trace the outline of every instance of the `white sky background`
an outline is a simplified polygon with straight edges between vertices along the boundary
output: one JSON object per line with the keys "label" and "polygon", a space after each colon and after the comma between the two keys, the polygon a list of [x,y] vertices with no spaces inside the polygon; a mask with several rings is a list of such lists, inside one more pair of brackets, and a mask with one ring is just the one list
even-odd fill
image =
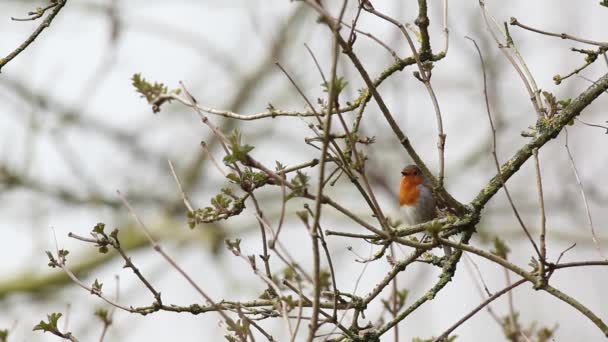
{"label": "white sky background", "polygon": [[[299,2],[273,0],[257,1],[118,1],[124,31],[113,54],[109,54],[108,20],[99,8],[108,2],[70,0],[55,22],[23,53],[2,69],[0,76],[0,164],[46,184],[63,184],[83,195],[90,189],[112,198],[115,190],[175,198],[179,196],[163,156],[170,156],[179,170],[184,170],[208,132],[191,112],[179,106],[168,106],[156,116],[132,88],[130,78],[136,72],[174,88],[182,79],[202,105],[224,109],[244,76],[254,70],[267,53],[269,42]],[[458,200],[469,202],[495,172],[490,153],[490,133],[484,106],[478,58],[466,35],[477,39],[490,66],[490,97],[496,119],[502,123],[498,136],[499,157],[503,162],[528,140],[518,134],[536,121],[522,82],[491,41],[482,23],[477,1],[450,2],[450,53],[433,69],[433,84],[442,108],[447,141],[446,154],[447,187]],[[23,271],[48,272],[44,250],[55,248],[50,227],[55,228],[60,245],[78,253],[92,250],[66,237],[69,230],[84,236],[99,220],[112,227],[127,223],[126,210],[65,204],[29,191],[9,191],[0,189],[0,281]],[[566,255],[565,261],[597,260],[579,191],[568,160],[562,134],[540,151],[547,205],[549,258],[554,258],[574,241],[578,246]],[[69,329],[84,341],[97,339],[101,325],[91,315],[103,303],[73,285],[42,299],[18,295],[0,300],[0,328],[11,328],[10,341],[47,341],[55,338],[30,331],[49,312],[70,312]],[[606,42],[608,10],[595,2],[548,1],[488,2],[489,9],[501,23],[512,16],[530,26]],[[253,299],[264,287],[243,262],[227,254],[213,256],[204,243],[189,243],[184,249],[169,241],[165,247],[211,296],[218,299]],[[411,76],[411,66],[379,87],[399,123],[430,167],[437,170],[435,118],[425,87]],[[565,74],[581,64],[584,56],[569,51],[570,47],[591,48],[582,44],[534,34],[511,26],[511,34],[540,87],[562,98],[574,96],[590,84],[575,76],[556,87],[551,80],[556,73]],[[220,340],[219,316],[159,313],[144,317],[118,312],[107,340],[202,340]],[[606,177],[608,136],[600,129],[577,124],[569,128],[570,145],[589,198],[595,227],[602,241],[608,241],[608,181]],[[400,323],[402,341],[439,334],[482,300],[463,262],[454,279],[437,297]],[[515,303],[524,324],[534,321],[543,326],[559,325],[555,341],[596,341],[604,335],[576,310],[526,284],[514,291]],[[312,158],[318,153],[300,143],[311,134],[299,119],[278,118],[242,126],[243,137],[256,145],[253,155],[271,167],[276,159],[289,166]],[[310,10],[299,33],[289,35],[290,47],[280,61],[312,99],[323,96],[320,78],[303,45],[308,43],[329,73],[330,35]],[[558,271],[551,283],[584,304],[608,322],[607,268],[596,268]],[[370,150],[369,168],[376,168],[396,186],[401,168],[409,161],[375,105],[371,103],[363,122],[366,132],[379,140]],[[534,251],[523,237],[502,192],[489,203],[479,230],[508,237],[513,245],[512,260],[524,267]],[[134,252],[133,260],[152,277],[165,302],[184,305],[200,301],[198,295],[153,252]],[[243,108],[243,115],[264,111],[269,102],[281,109],[302,109],[304,103],[277,68],[270,68],[271,75],[259,84]],[[20,17],[44,2],[1,1],[0,6],[0,55],[5,55],[26,38],[39,22],[11,22],[10,16]],[[123,304],[146,305],[153,300],[117,260],[98,269],[84,281],[103,279],[108,294],[114,289],[113,275],[120,271]],[[529,227],[536,227],[539,218],[532,160],[508,183]],[[13,80],[51,99],[49,103],[76,110],[90,127],[67,126],[58,122],[55,107],[47,111],[23,100],[13,89]],[[458,328],[459,341],[502,340],[501,331],[485,311]],[[335,237],[329,240],[338,265],[338,284],[353,284],[362,267],[345,248],[354,242]],[[416,265],[399,276],[399,284],[410,289],[409,304],[431,287],[438,273],[427,266]],[[242,236],[245,251],[258,254],[260,242],[251,211],[224,224],[231,237]],[[391,55],[361,35],[355,49],[373,76],[391,64]],[[391,43],[402,57],[410,54],[399,32],[389,25],[367,15],[358,27]],[[301,261],[311,260],[309,239],[293,214],[281,238]],[[220,177],[210,164],[204,168],[205,176],[191,198],[203,207],[220,186]],[[376,7],[411,24],[418,10],[415,1],[375,1]],[[99,125],[136,135],[138,146],[153,153],[148,159],[105,137]],[[435,53],[442,47],[440,1],[429,0],[432,42]],[[383,259],[369,266],[360,284],[359,295],[372,288],[389,268]],[[492,292],[505,287],[502,268],[476,258]],[[608,98],[605,94],[584,111],[582,120],[599,123],[608,121]],[[363,84],[345,57],[341,59],[340,72],[350,83],[343,100],[354,98]],[[156,227],[169,218],[142,203],[140,215]],[[323,225],[346,232],[351,226],[329,210]],[[200,235],[182,225],[172,224],[170,234],[186,240]],[[389,195],[378,189],[383,209],[398,219],[396,208]],[[600,60],[582,73],[594,80],[608,69]],[[502,316],[506,313],[506,297],[497,300],[493,309]],[[351,199],[345,187],[336,187],[333,196]],[[369,246],[353,244],[358,254],[368,255]],[[472,150],[482,154],[475,163],[468,161]],[[348,206],[367,210],[357,198]],[[290,211],[301,210],[300,202],[290,202]],[[226,55],[218,59],[209,56],[213,51]],[[279,341],[284,324],[277,322]],[[102,77],[97,71],[110,61]],[[269,206],[265,210],[275,214],[278,209]],[[367,313],[374,317],[377,307]]]}

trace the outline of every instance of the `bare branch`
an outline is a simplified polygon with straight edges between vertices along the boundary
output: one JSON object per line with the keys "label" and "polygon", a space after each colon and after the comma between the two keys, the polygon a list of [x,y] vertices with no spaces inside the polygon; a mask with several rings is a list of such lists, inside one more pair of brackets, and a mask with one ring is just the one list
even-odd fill
{"label": "bare branch", "polygon": [[511,291],[515,288],[523,284],[528,280],[525,279],[520,279],[520,280],[512,284],[497,292],[481,303],[470,312],[458,321],[451,326],[444,332],[438,336],[435,340],[435,342],[439,342],[446,341],[450,334],[460,326],[486,306],[501,296]]}
{"label": "bare branch", "polygon": [[0,71],[6,64],[12,60],[21,53],[32,43],[36,40],[43,30],[50,26],[52,22],[65,5],[67,2],[67,0],[55,0],[52,4],[41,10],[37,13],[33,13],[32,17],[25,19],[20,19],[12,18],[12,20],[22,21],[27,20],[34,20],[42,16],[47,10],[52,9],[52,10],[49,14],[28,38],[18,47],[3,58],[0,58]]}
{"label": "bare branch", "polygon": [[498,174],[498,177],[504,190],[513,211],[519,223],[535,250],[538,256],[542,259],[541,254],[528,229],[524,223],[515,205],[506,185],[505,180],[501,172],[500,164],[498,159],[496,145],[497,145],[496,132],[492,117],[487,90],[487,77],[485,69],[485,62],[476,41],[468,37],[466,38],[472,41],[477,51],[481,63],[484,85],[483,89],[487,115],[490,125],[492,136],[492,153]]}
{"label": "bare branch", "polygon": [[568,155],[569,160],[578,185],[585,208],[588,223],[593,241],[597,251],[601,258],[608,261],[608,259],[602,250],[600,246],[601,244],[597,237],[593,223],[592,217],[587,199],[582,182],[577,169],[571,152],[568,143],[568,132],[565,128],[565,148]]}
{"label": "bare branch", "polygon": [[571,40],[587,44],[600,46],[601,47],[608,47],[608,42],[602,42],[594,41],[573,36],[566,33],[554,33],[538,29],[525,25],[521,23],[515,18],[511,17],[509,21],[509,25],[517,26],[529,31],[545,35],[556,37],[563,39]]}

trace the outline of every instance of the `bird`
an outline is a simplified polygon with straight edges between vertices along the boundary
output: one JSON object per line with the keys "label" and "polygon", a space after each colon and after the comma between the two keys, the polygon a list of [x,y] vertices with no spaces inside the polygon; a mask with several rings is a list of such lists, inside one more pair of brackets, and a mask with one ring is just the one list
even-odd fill
{"label": "bird", "polygon": [[402,169],[401,174],[402,175],[399,188],[399,203],[400,209],[403,213],[406,221],[409,225],[414,225],[423,223],[431,220],[436,217],[436,213],[435,200],[427,177],[423,174],[418,166],[412,164],[407,166]]}
{"label": "bird", "polygon": [[[399,187],[399,205],[407,224],[412,225],[416,225],[430,221],[437,217],[436,203],[431,188],[429,180],[422,172],[418,166],[411,164],[402,169],[401,174],[401,179]],[[443,247],[446,257],[451,255],[451,248],[445,244]]]}

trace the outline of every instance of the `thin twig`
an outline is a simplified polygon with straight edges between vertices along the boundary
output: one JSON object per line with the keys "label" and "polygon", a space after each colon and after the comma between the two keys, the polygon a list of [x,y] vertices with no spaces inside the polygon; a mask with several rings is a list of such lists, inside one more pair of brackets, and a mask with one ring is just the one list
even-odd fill
{"label": "thin twig", "polygon": [[[52,22],[65,5],[67,2],[67,0],[56,0],[55,4],[46,8],[45,11],[52,7],[53,9],[51,12],[25,41],[14,50],[5,57],[0,59],[0,71],[6,64],[12,60],[26,49],[30,44],[36,40],[43,30],[50,26]],[[14,21],[18,19],[13,18]]]}
{"label": "thin twig", "polygon": [[517,26],[530,31],[541,34],[549,36],[558,37],[558,38],[571,40],[587,44],[599,46],[604,47],[608,47],[608,42],[603,42],[595,41],[577,37],[566,33],[554,33],[538,29],[525,25],[521,23],[515,18],[511,17],[509,21],[510,25]]}
{"label": "thin twig", "polygon": [[[113,318],[116,307],[112,307],[110,311],[107,315],[107,316],[102,318],[103,320],[103,325],[102,332],[100,336],[99,342],[103,342],[103,341],[110,326],[113,322]],[[120,297],[119,298],[120,293],[120,287],[119,276],[115,274],[115,301],[119,303]]]}
{"label": "thin twig", "polygon": [[444,332],[435,339],[435,342],[442,342],[447,341],[447,339],[452,332],[460,326],[486,306],[501,296],[528,281],[524,278],[501,290],[497,292],[481,303],[470,312],[458,321],[451,326]]}
{"label": "thin twig", "polygon": [[[34,11],[28,12],[29,17],[25,18],[21,18],[11,17],[11,20],[16,21],[32,21],[37,19],[41,17],[50,9],[55,7],[59,4],[55,1],[51,1],[51,4],[43,8],[37,8],[35,12]],[[66,316],[66,320],[67,322],[67,318]]]}
{"label": "thin twig", "polygon": [[[256,265],[254,259],[251,259],[241,253],[239,249],[231,249],[231,251],[235,256],[239,257],[249,264],[255,274],[267,284],[281,299],[286,298],[283,294],[279,286],[272,278],[272,276],[264,275]],[[289,331],[290,336],[294,336],[293,329],[292,329],[290,320],[287,314],[287,305],[281,301],[280,304],[280,308],[283,319],[284,318],[286,325],[288,333]],[[263,224],[260,219],[260,224]]]}
{"label": "thin twig", "polygon": [[[517,332],[521,332],[522,330],[517,318],[517,314],[515,309],[514,298],[512,292],[507,292],[508,314],[508,318],[509,318],[507,322],[511,331]],[[506,268],[503,269],[507,286],[511,286],[512,284],[511,276],[509,270]]]}
{"label": "thin twig", "polygon": [[[320,115],[313,104],[312,103],[300,88],[295,81],[291,76],[279,62],[276,62],[275,65],[284,73],[291,83],[296,89],[301,96],[306,102],[308,105],[310,109],[314,114],[315,117],[319,117]],[[300,117],[306,116],[304,115],[297,115]]]}
{"label": "thin twig", "polygon": [[[440,242],[443,244],[447,244],[456,249],[466,251],[480,256],[496,263],[517,274],[533,283],[537,280],[535,276],[512,263],[492,253],[487,252],[467,244],[453,242],[453,241],[439,237]],[[568,304],[585,316],[598,328],[608,337],[608,326],[593,312],[585,306],[573,298],[553,287],[547,284],[545,284],[541,289]]]}
{"label": "thin twig", "polygon": [[442,53],[445,55],[447,55],[449,44],[449,38],[448,17],[448,0],[444,0],[443,3],[443,23],[444,43],[444,49]]}
{"label": "thin twig", "polygon": [[[273,234],[273,243],[278,240],[279,235],[283,225],[285,216],[287,203],[288,199],[287,198],[286,187],[284,182],[281,182],[280,187],[281,185],[281,209],[279,219],[279,221],[277,225],[276,234]],[[285,171],[283,170],[279,170],[279,175],[285,178]]]}
{"label": "thin twig", "polygon": [[331,283],[332,281],[333,294],[334,308],[332,316],[334,320],[337,320],[337,310],[340,292],[338,291],[334,265],[332,261],[331,256],[321,225],[319,223],[317,232],[319,240],[321,241],[321,245],[324,251],[330,271]]}
{"label": "thin twig", "polygon": [[56,253],[57,257],[56,261],[57,266],[61,268],[65,273],[73,282],[79,286],[92,294],[97,296],[103,300],[107,303],[113,306],[121,309],[128,312],[132,312],[130,308],[123,306],[117,303],[104,295],[100,291],[96,290],[89,286],[85,284],[66,266],[65,262],[65,258],[60,255],[57,240],[53,229],[53,233],[55,241]]}
{"label": "thin twig", "polygon": [[483,90],[487,115],[490,125],[492,136],[492,153],[497,171],[499,179],[514,213],[520,225],[524,231],[540,259],[541,254],[529,231],[525,225],[513,201],[506,185],[505,179],[503,178],[499,160],[498,161],[496,145],[497,145],[496,130],[492,118],[487,89],[487,77],[485,67],[485,62],[478,45],[475,40],[469,37],[465,37],[473,42],[480,59],[483,76],[484,85]]}
{"label": "thin twig", "polygon": [[226,177],[228,175],[220,165],[209,149],[209,148],[206,142],[202,141],[201,142],[201,146],[204,151],[209,159],[210,159],[215,167],[222,176]]}
{"label": "thin twig", "polygon": [[347,27],[351,29],[353,31],[369,38],[377,43],[391,54],[392,57],[398,60],[400,58],[399,57],[395,50],[394,50],[386,43],[372,34],[368,32],[363,31],[356,28],[352,25],[346,24],[348,23],[343,22],[342,24]]}
{"label": "thin twig", "polygon": [[[311,57],[323,81],[323,84],[328,84],[322,68],[319,63],[311,48],[305,43],[304,45]],[[283,73],[287,74],[286,72]]]}
{"label": "thin twig", "polygon": [[[476,280],[475,282],[476,288],[482,300],[493,295],[489,290],[483,279],[479,273],[480,279],[484,288],[483,290],[481,286]],[[486,309],[487,311],[497,324],[501,327],[503,326],[502,320],[494,311],[491,306],[488,305]],[[470,266],[469,263],[465,263],[466,268],[469,274],[472,279],[476,279]],[[462,255],[465,256],[465,261],[473,260],[471,256],[469,256],[467,252]],[[483,294],[485,290],[485,295]],[[472,264],[475,265],[477,264]]]}
{"label": "thin twig", "polygon": [[534,149],[533,152],[535,163],[536,177],[538,193],[539,200],[540,220],[540,234],[539,238],[540,244],[540,250],[539,273],[539,281],[544,283],[544,278],[543,278],[545,274],[544,269],[546,262],[546,219],[544,197],[539,157],[538,156],[538,149]]}
{"label": "thin twig", "polygon": [[[585,80],[590,83],[595,84],[596,84],[596,81],[593,80],[589,78],[579,74],[576,76],[579,77]],[[604,90],[605,93],[608,94],[608,90]],[[608,65],[608,61],[607,59],[607,63]],[[606,56],[606,54],[603,55]]]}
{"label": "thin twig", "polygon": [[473,267],[481,283],[482,283],[483,289],[487,295],[488,296],[492,296],[492,292],[489,289],[484,279],[480,269],[479,267],[472,257],[467,254],[464,254],[466,262],[467,261],[471,263],[469,264],[473,265]]}
{"label": "thin twig", "polygon": [[175,180],[180,192],[184,204],[189,211],[190,212],[194,212],[194,209],[188,198],[176,173],[173,165],[171,161],[172,160],[167,160],[172,174]]}
{"label": "thin twig", "polygon": [[[239,328],[234,322],[224,311],[221,307],[217,305],[210,296],[205,293],[202,289],[163,249],[156,239],[153,238],[150,231],[139,217],[128,201],[121,192],[117,190],[117,194],[125,206],[134,218],[154,250],[160,254],[188,283],[211,305],[218,308],[217,312],[219,313],[226,322],[226,324],[237,332]],[[238,335],[244,340],[244,337],[237,334]]]}
{"label": "thin twig", "polygon": [[[285,280],[283,282],[284,286],[285,285],[295,292],[302,298],[307,302],[309,303],[309,304],[313,302],[299,290],[289,282]],[[333,321],[339,329],[351,338],[355,338],[356,337],[353,333],[353,332],[348,329],[341,324],[337,322]],[[324,311],[324,310],[319,309],[319,313],[330,320],[332,320],[332,316]]]}
{"label": "thin twig", "polygon": [[540,148],[552,139],[558,136],[561,131],[588,106],[599,96],[603,94],[608,88],[608,73],[601,77],[584,91],[571,101],[569,105],[562,109],[559,115],[553,118],[551,125],[544,130],[537,133],[535,137],[529,142],[523,146],[506,162],[501,166],[501,172],[494,176],[470,203],[475,212],[479,213],[491,198],[501,189],[503,182],[511,178],[532,155],[533,148]]}
{"label": "thin twig", "polygon": [[[395,276],[392,281],[391,294],[391,301],[390,301],[392,305],[391,312],[394,320],[398,313],[399,308],[398,297],[398,278]],[[399,324],[395,324],[394,329],[393,327],[394,342],[399,342]],[[390,247],[391,256],[394,260],[395,256],[394,246],[392,245]]]}
{"label": "thin twig", "polygon": [[[435,110],[438,135],[437,145],[439,158],[439,168],[438,183],[439,187],[443,187],[444,176],[445,172],[445,145],[446,135],[443,129],[443,122],[438,100],[431,84],[431,71],[423,66],[420,56],[415,47],[412,39],[403,24],[399,21],[374,9],[369,9],[368,11],[398,27],[406,39],[409,45],[419,70],[420,78],[428,92]],[[426,0],[419,0],[419,16],[423,17],[428,27],[428,18],[426,12]],[[428,53],[424,47],[429,44],[428,39],[422,39],[422,53]]]}
{"label": "thin twig", "polygon": [[[262,244],[262,252],[263,254],[259,257],[263,260],[267,278],[272,280],[272,274],[271,272],[269,259],[270,257],[268,250],[268,241],[266,237],[266,234],[264,226],[262,222],[259,222]],[[258,201],[256,197],[251,190],[248,192],[253,203],[257,214],[261,218],[265,217],[264,216]]]}
{"label": "thin twig", "polygon": [[[582,120],[578,118],[575,119],[585,125],[592,127],[596,127],[601,128],[606,130],[605,134],[608,134],[608,125],[602,125],[590,123]],[[607,122],[608,124],[608,121]]]}
{"label": "thin twig", "polygon": [[[531,101],[536,113],[539,118],[543,117],[543,113],[541,109],[542,105],[538,93],[531,83],[532,81],[527,78],[521,68],[509,53],[505,47],[509,48],[513,47],[507,42],[507,44],[502,43],[494,31],[492,27],[488,18],[489,14],[485,6],[485,0],[479,0],[479,3],[484,21],[488,30],[491,34],[499,49],[511,64],[519,75],[527,90]],[[497,26],[494,20],[495,27],[499,27]]]}
{"label": "thin twig", "polygon": [[602,250],[600,246],[601,244],[596,234],[589,205],[584,189],[582,182],[577,169],[571,152],[569,147],[568,140],[568,131],[569,130],[565,129],[565,148],[567,152],[571,166],[577,182],[583,201],[585,208],[587,219],[591,234],[593,242],[595,246],[597,251],[601,258],[608,261],[608,259]]}
{"label": "thin twig", "polygon": [[162,305],[161,295],[143,275],[137,266],[136,267],[131,258],[127,256],[126,252],[123,250],[117,237],[108,237],[104,232],[102,237],[108,240],[104,241],[97,234],[93,239],[80,236],[71,232],[67,235],[71,238],[82,241],[94,244],[98,246],[102,246],[106,244],[110,244],[119,254],[123,259],[125,261],[124,268],[130,268],[139,280],[143,283],[153,296],[156,300],[156,304]]}
{"label": "thin twig", "polygon": [[[313,246],[313,285],[314,289],[313,304],[313,308],[311,316],[311,323],[307,341],[312,342],[318,327],[319,306],[321,286],[320,285],[320,262],[318,241],[317,234],[317,228],[319,224],[321,215],[321,199],[323,196],[323,186],[325,174],[325,162],[330,141],[331,118],[332,108],[339,108],[335,106],[337,96],[336,87],[338,56],[338,50],[339,46],[338,39],[339,33],[337,24],[332,29],[334,36],[332,50],[332,61],[330,75],[331,77],[328,90],[328,95],[327,110],[323,127],[323,143],[320,158],[319,177],[313,222],[309,229],[310,234]],[[343,2],[340,14],[340,20],[345,12],[347,0]]]}
{"label": "thin twig", "polygon": [[558,269],[575,267],[594,266],[608,266],[608,261],[604,260],[605,261],[582,261],[578,262],[562,263],[561,264],[557,263],[553,266],[552,265],[552,269]]}

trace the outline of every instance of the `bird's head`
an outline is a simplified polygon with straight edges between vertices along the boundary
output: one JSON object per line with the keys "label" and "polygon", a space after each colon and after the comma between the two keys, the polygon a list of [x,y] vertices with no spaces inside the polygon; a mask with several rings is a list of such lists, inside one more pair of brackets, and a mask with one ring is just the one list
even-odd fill
{"label": "bird's head", "polygon": [[424,179],[424,177],[421,171],[418,166],[414,165],[408,165],[401,171],[402,177],[402,182],[405,182],[412,185],[412,186],[416,186],[423,183]]}
{"label": "bird's head", "polygon": [[424,183],[424,177],[421,171],[418,166],[414,165],[407,165],[401,172],[402,175],[400,184],[399,195],[399,202],[400,206],[407,205],[415,205],[420,193],[418,187],[419,185]]}

